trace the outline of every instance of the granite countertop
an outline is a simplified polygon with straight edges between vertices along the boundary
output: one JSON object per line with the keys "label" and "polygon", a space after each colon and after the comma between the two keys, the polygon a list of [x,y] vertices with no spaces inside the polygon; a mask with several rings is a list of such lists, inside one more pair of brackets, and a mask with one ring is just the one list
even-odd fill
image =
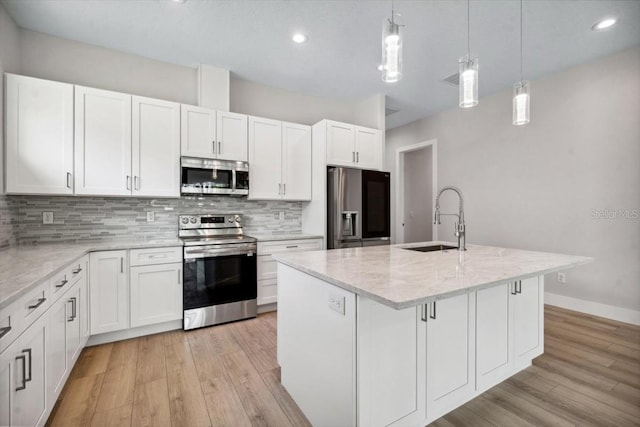
{"label": "granite countertop", "polygon": [[249,233],[250,236],[256,238],[259,242],[266,241],[274,241],[291,240],[312,239],[323,238],[323,235],[301,234],[275,234],[271,235],[265,234],[257,234]]}
{"label": "granite countertop", "polygon": [[182,246],[182,242],[178,238],[162,240],[107,241],[91,243],[52,243],[32,245],[22,245],[0,250],[0,309],[4,308],[34,287],[56,274],[81,257],[90,252],[97,251],[176,246]]}
{"label": "granite countertop", "polygon": [[419,252],[402,249],[435,244],[452,244],[448,242],[423,242],[415,244],[369,247],[321,251],[301,252],[274,254],[273,258],[277,261],[344,289],[374,300],[396,309],[402,309],[427,303],[431,301],[491,286],[509,280],[519,280],[553,272],[592,262],[594,258],[494,247],[470,245],[464,253],[454,250],[430,252]]}

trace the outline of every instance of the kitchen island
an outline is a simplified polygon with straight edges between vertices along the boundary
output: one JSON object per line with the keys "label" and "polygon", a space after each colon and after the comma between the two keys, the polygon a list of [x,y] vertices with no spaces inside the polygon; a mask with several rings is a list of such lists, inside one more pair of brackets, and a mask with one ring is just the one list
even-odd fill
{"label": "kitchen island", "polygon": [[469,246],[467,251],[448,250],[421,252],[409,249],[436,243],[428,243],[345,249],[274,255],[278,265],[278,360],[281,367],[281,382],[314,426],[424,426],[530,365],[532,359],[543,353],[543,331],[544,275],[590,262],[592,258],[483,246]]}

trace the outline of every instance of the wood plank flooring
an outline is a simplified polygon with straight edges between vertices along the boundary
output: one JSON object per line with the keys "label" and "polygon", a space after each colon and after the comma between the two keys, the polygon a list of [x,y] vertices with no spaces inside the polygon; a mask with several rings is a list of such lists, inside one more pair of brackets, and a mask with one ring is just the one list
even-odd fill
{"label": "wood plank flooring", "polygon": [[[280,383],[280,374],[276,358],[276,313],[268,313],[251,320],[186,332],[175,331],[85,349],[74,369],[48,422],[52,426],[262,426],[285,427],[310,426],[309,422]],[[640,327],[595,317],[550,306],[545,306],[545,354],[536,359],[532,366],[431,424],[439,426],[640,426]]]}

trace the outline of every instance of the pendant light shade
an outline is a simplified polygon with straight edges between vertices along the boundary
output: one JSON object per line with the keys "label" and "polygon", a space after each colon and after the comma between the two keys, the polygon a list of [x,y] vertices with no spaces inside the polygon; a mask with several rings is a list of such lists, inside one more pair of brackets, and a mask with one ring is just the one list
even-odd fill
{"label": "pendant light shade", "polygon": [[529,85],[529,81],[521,81],[514,84],[513,95],[513,125],[523,125],[530,122],[530,106]]}
{"label": "pendant light shade", "polygon": [[478,70],[478,58],[472,58],[470,52],[470,1],[468,0],[467,3],[467,55],[459,59],[459,106],[462,108],[469,108],[478,105],[478,79],[479,75]]}
{"label": "pendant light shade", "polygon": [[386,19],[383,23],[382,40],[382,63],[381,61],[382,80],[387,83],[391,83],[398,82],[402,77],[402,73],[403,63],[402,58],[403,38],[401,26],[395,22],[392,8],[392,14],[390,19]]}
{"label": "pendant light shade", "polygon": [[478,59],[473,59],[466,56],[459,59],[459,106],[463,108],[473,107],[478,105]]}

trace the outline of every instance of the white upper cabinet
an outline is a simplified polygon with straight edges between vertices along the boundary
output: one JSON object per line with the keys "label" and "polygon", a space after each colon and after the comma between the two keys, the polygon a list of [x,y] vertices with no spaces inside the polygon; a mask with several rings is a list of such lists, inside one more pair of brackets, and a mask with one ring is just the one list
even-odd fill
{"label": "white upper cabinet", "polygon": [[365,169],[382,169],[382,143],[381,132],[378,130],[356,126],[355,129],[355,143],[356,161],[357,167]]}
{"label": "white upper cabinet", "polygon": [[73,85],[21,76],[6,74],[5,110],[6,114],[6,191],[10,194],[56,194],[60,195],[73,194]]}
{"label": "white upper cabinet", "polygon": [[248,157],[247,141],[248,125],[248,119],[246,115],[236,113],[217,111],[217,129],[216,133],[217,137],[218,153],[217,158],[222,160],[243,161],[247,161]]}
{"label": "white upper cabinet", "polygon": [[75,91],[75,190],[76,194],[121,196],[131,194],[132,181],[131,164],[131,95],[84,87],[76,86]]}
{"label": "white upper cabinet", "polygon": [[254,117],[249,117],[249,142],[250,186],[249,199],[282,200],[311,200],[311,128],[308,126]]}
{"label": "white upper cabinet", "polygon": [[185,105],[181,105],[181,156],[238,161],[248,161],[247,140],[247,115],[218,111],[200,107]]}
{"label": "white upper cabinet", "polygon": [[327,164],[332,165],[366,169],[382,169],[382,134],[379,130],[357,126],[349,124],[331,121],[326,121]]}
{"label": "white upper cabinet", "polygon": [[308,126],[286,122],[282,124],[282,181],[284,186],[282,198],[286,200],[311,200],[311,128]]}
{"label": "white upper cabinet", "polygon": [[180,104],[161,100],[133,96],[132,101],[132,164],[133,186],[132,195],[138,196],[180,197]]}
{"label": "white upper cabinet", "polygon": [[249,199],[282,199],[282,123],[279,121],[254,117],[249,117],[249,148],[250,182]]}
{"label": "white upper cabinet", "polygon": [[187,105],[181,105],[181,155],[186,156],[204,158],[215,159],[217,155],[216,130],[216,124],[217,116],[216,111],[205,108]]}

